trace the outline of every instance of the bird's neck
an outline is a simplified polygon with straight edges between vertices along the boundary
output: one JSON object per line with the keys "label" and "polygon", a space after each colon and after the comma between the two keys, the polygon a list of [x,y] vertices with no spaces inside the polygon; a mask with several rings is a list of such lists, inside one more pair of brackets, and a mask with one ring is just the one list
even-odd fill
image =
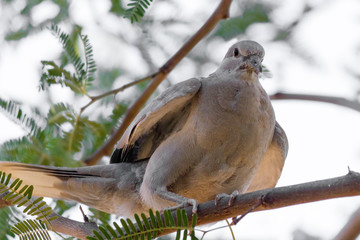
{"label": "bird's neck", "polygon": [[226,76],[226,79],[229,80],[233,81],[234,80],[239,80],[244,81],[250,83],[258,83],[259,81],[258,75],[256,72],[248,70],[243,70],[241,71],[237,70],[229,71],[231,70],[220,69],[219,70],[212,74],[210,74],[210,78],[212,76],[216,76],[216,78],[222,78],[223,80],[223,76]]}

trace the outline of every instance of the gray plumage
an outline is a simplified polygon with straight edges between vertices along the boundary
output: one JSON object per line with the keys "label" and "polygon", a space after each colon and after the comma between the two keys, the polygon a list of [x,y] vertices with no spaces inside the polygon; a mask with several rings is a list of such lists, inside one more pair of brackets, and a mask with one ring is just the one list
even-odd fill
{"label": "gray plumage", "polygon": [[0,163],[0,171],[11,172],[16,177],[20,177],[28,184],[34,185],[35,195],[74,200],[110,213],[121,215],[130,215],[144,211],[150,208],[157,209],[184,204],[194,204],[194,198],[198,203],[214,199],[217,194],[224,193],[229,194],[236,190],[240,192],[252,191],[275,186],[280,176],[287,152],[288,144],[285,133],[276,121],[273,109],[268,96],[259,82],[258,75],[262,70],[261,65],[264,55],[264,50],[258,43],[251,41],[242,41],[233,45],[228,51],[218,70],[206,78],[193,78],[170,87],[147,105],[137,116],[122,137],[109,165],[77,168],[57,168],[5,162]]}

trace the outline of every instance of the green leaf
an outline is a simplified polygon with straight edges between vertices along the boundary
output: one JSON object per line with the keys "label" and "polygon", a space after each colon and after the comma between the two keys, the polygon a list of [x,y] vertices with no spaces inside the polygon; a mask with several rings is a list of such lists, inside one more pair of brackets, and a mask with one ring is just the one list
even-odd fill
{"label": "green leaf", "polygon": [[249,26],[254,23],[265,22],[269,22],[269,18],[267,14],[267,10],[265,10],[264,6],[259,4],[254,4],[256,5],[248,6],[240,17],[231,18],[227,20],[222,21],[219,23],[219,27],[215,35],[223,38],[226,40],[228,40],[235,37],[242,33],[244,33]]}
{"label": "green leaf", "polygon": [[127,110],[127,106],[124,104],[117,104],[113,110],[111,117],[112,123],[111,121],[111,125],[112,127],[118,123],[120,118],[121,118],[126,111]]}
{"label": "green leaf", "polygon": [[[82,95],[87,94],[86,89],[91,85],[90,83],[95,80],[96,64],[93,55],[92,47],[87,36],[81,34],[81,28],[77,26],[72,36],[64,32],[56,25],[51,25],[50,30],[60,41],[69,59],[75,70],[75,74],[71,74],[61,66],[61,67],[51,61],[42,61],[44,70],[41,79],[40,89],[44,90],[46,85],[49,86],[53,84],[60,84],[71,88],[76,93]],[[81,51],[78,46],[78,40],[79,38],[83,49],[84,56],[81,56]]]}
{"label": "green leaf", "polygon": [[52,105],[49,110],[47,118],[47,121],[50,126],[52,125],[56,125],[59,126],[64,123],[66,122],[73,121],[75,120],[75,116],[74,111],[70,105],[69,104],[61,103],[57,103],[59,104]]}
{"label": "green leaf", "polygon": [[110,220],[110,214],[93,208],[89,208],[89,210],[91,213],[89,216],[91,222],[97,222],[104,225],[107,225]]}
{"label": "green leaf", "polygon": [[128,6],[128,8],[125,12],[125,17],[129,18],[130,19],[132,23],[137,22],[138,22],[141,20],[145,13],[145,9],[147,9],[150,5],[152,1],[153,0],[130,0],[130,1],[127,6]]}
{"label": "green leaf", "polygon": [[63,213],[76,205],[76,203],[72,202],[65,201],[61,200],[57,200],[56,203],[56,207],[55,205],[54,210],[57,214],[62,215],[63,215]]}
{"label": "green leaf", "polygon": [[110,240],[111,238],[111,236],[110,236],[105,228],[101,226],[99,226],[99,229],[101,232],[106,238],[106,239]]}
{"label": "green leaf", "polygon": [[124,219],[120,219],[120,221],[122,225],[123,228],[127,234],[131,234],[130,228],[129,227]]}
{"label": "green leaf", "polygon": [[65,135],[64,140],[67,146],[67,151],[72,152],[79,152],[82,145],[82,140],[83,140],[85,136],[84,132],[85,126],[84,122],[78,116],[73,124],[73,129],[65,133]]}
{"label": "green leaf", "polygon": [[13,101],[7,101],[0,98],[0,109],[2,109],[4,113],[5,112],[7,117],[14,122],[22,127],[22,128],[27,130],[29,134],[32,134],[39,130],[40,128],[37,123],[38,122],[45,120],[43,119],[39,119],[37,120],[30,116],[29,116],[22,110],[21,105]]}
{"label": "green leaf", "polygon": [[117,231],[121,237],[125,236],[125,235],[120,226],[115,222],[113,223]]}
{"label": "green leaf", "polygon": [[125,10],[122,6],[121,2],[123,1],[121,0],[111,0],[111,5],[112,3],[110,11],[111,12],[119,16],[123,16],[125,14]]}
{"label": "green leaf", "polygon": [[8,33],[5,38],[8,41],[12,41],[19,40],[27,36],[29,32],[29,29],[21,29],[15,32]]}

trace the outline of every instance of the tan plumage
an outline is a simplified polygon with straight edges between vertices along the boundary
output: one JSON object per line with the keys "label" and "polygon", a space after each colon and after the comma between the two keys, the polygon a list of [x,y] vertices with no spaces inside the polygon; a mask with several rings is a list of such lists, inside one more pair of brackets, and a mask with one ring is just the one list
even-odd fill
{"label": "tan plumage", "polygon": [[230,194],[235,190],[242,192],[251,191],[274,186],[280,176],[287,152],[288,145],[285,133],[275,120],[275,116],[268,96],[261,86],[258,78],[264,53],[263,47],[252,41],[241,41],[230,48],[218,70],[206,78],[194,78],[175,85],[166,90],[151,102],[141,111],[127,130],[119,142],[118,148],[113,154],[110,165],[78,168],[73,169],[48,167],[2,162],[0,164],[1,171],[9,172],[35,186],[35,195],[39,195],[78,201],[104,211],[122,215],[130,215],[135,212],[145,211],[149,207],[159,209],[180,204],[196,204],[192,199],[201,202],[214,199],[217,194],[224,193]]}

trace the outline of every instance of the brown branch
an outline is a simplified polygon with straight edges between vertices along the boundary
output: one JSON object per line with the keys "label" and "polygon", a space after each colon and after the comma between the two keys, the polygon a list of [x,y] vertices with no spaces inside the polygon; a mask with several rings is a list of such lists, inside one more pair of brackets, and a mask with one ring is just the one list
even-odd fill
{"label": "brown branch", "polygon": [[273,100],[300,100],[315,101],[320,102],[331,103],[337,105],[338,105],[352,109],[356,111],[360,112],[360,102],[355,100],[349,100],[341,97],[325,96],[318,95],[300,94],[294,94],[278,92],[278,93],[274,94],[269,97]]}
{"label": "brown branch", "polygon": [[334,239],[337,240],[341,240],[356,239],[357,235],[358,237],[360,233],[360,208],[358,208],[352,215],[346,224],[341,230],[338,234]]}
{"label": "brown branch", "polygon": [[[228,199],[220,199],[217,205],[215,206],[213,201],[206,202],[199,205],[198,212],[198,225],[202,225],[223,220],[229,218],[244,214],[250,209],[260,204],[258,207],[253,209],[253,212],[280,208],[300,204],[335,198],[354,196],[360,195],[360,174],[355,172],[349,172],[347,175],[340,177],[306,183],[283,187],[262,190],[239,195],[236,197],[232,206],[228,206]],[[191,221],[192,207],[187,207],[186,210],[189,220]],[[160,234],[162,235],[168,234],[171,232],[167,231]]]}
{"label": "brown branch", "polygon": [[81,113],[88,107],[98,100],[111,95],[115,95],[120,92],[123,91],[128,88],[145,81],[153,78],[159,73],[157,72],[153,74],[138,80],[131,82],[113,90],[106,92],[97,96],[90,96],[91,101],[83,107],[82,107],[80,111]]}
{"label": "brown branch", "polygon": [[[47,216],[47,220],[56,216],[56,219],[50,221],[50,225],[48,225],[48,229],[58,233],[66,234],[77,238],[84,239],[88,236],[93,236],[93,230],[99,230],[97,224],[92,222],[80,222],[70,219],[61,216],[54,212]],[[8,194],[7,190],[6,192],[0,194],[0,209],[13,205],[11,201],[6,201],[1,199]],[[39,208],[43,210],[49,206],[46,204],[42,206]],[[38,199],[36,197],[32,197],[31,202],[33,202]],[[24,207],[29,205],[29,201],[28,203],[24,204]],[[42,216],[40,212],[37,216]]]}
{"label": "brown branch", "polygon": [[[215,207],[214,201],[211,201],[199,204],[198,213],[198,225],[203,225],[242,215],[249,212],[249,208],[253,212],[280,208],[300,204],[342,197],[356,196],[360,195],[360,174],[355,172],[349,172],[346,176],[316,181],[300,184],[257,191],[244,194],[237,195],[232,206],[228,206],[228,199],[224,198],[219,200]],[[92,223],[82,223],[59,216],[59,219],[51,221],[53,230],[80,238],[84,238],[88,234],[92,235],[92,230],[98,227]],[[185,208],[190,222],[192,215],[192,206]],[[172,231],[164,231],[160,235],[168,234]],[[176,217],[176,211],[174,211],[172,216]],[[1,199],[0,204],[1,207]]]}
{"label": "brown branch", "polygon": [[222,0],[214,12],[201,28],[178,50],[173,57],[170,58],[160,69],[158,73],[147,87],[142,94],[136,101],[128,110],[126,114],[120,127],[115,131],[107,142],[92,155],[88,158],[83,161],[87,165],[93,165],[97,163],[102,157],[106,155],[110,155],[112,151],[114,146],[121,137],[127,128],[145,103],[158,86],[175,66],[191,51],[193,47],[211,31],[217,24],[220,20],[228,18],[228,14],[230,6],[232,0]]}
{"label": "brown branch", "polygon": [[58,217],[57,219],[50,221],[51,225],[49,229],[56,232],[64,234],[81,239],[86,239],[87,236],[93,236],[93,230],[95,230],[99,231],[99,229],[96,223],[92,222],[81,222],[66,218],[56,214],[55,212],[48,217],[56,216]]}

